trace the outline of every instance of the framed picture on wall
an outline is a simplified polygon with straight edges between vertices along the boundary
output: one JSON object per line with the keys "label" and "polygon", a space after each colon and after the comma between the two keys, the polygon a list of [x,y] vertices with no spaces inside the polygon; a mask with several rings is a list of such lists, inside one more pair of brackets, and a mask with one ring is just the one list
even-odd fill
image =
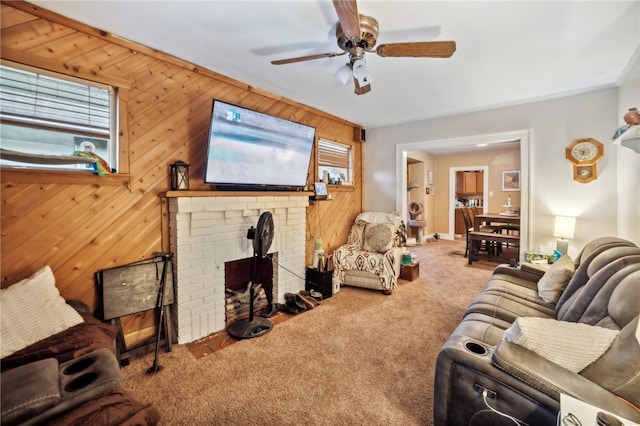
{"label": "framed picture on wall", "polygon": [[515,171],[502,171],[502,191],[520,191],[520,171],[519,170]]}

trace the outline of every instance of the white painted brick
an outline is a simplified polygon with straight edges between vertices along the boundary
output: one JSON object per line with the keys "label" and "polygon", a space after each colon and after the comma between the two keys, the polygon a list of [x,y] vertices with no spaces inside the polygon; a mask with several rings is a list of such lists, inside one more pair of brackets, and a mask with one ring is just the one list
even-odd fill
{"label": "white painted brick", "polygon": [[251,209],[258,210],[258,214],[262,209],[266,208],[266,204],[265,202],[261,200],[258,200],[254,202],[247,202],[247,209]]}
{"label": "white painted brick", "polygon": [[224,214],[225,214],[225,220],[227,224],[230,218],[242,218],[243,216],[243,212],[246,208],[246,204],[240,203],[238,204],[242,207],[241,208],[237,208],[233,207],[229,208],[229,205],[228,207]]}
{"label": "white painted brick", "polygon": [[[195,197],[188,202],[182,202],[183,197],[169,200],[170,245],[175,255],[175,268],[178,281],[176,317],[179,343],[187,343],[225,328],[224,262],[253,256],[252,241],[246,238],[246,232],[251,226],[255,226],[261,213],[267,211],[272,213],[276,230],[270,253],[274,253],[275,260],[301,277],[304,277],[307,196],[285,196],[241,197]],[[274,271],[274,301],[284,302],[284,292],[297,291],[304,288],[304,280],[276,267]]]}
{"label": "white painted brick", "polygon": [[238,202],[242,202],[246,203],[259,201],[258,200],[259,198],[263,198],[262,197],[252,196],[241,196],[237,197],[237,199]]}

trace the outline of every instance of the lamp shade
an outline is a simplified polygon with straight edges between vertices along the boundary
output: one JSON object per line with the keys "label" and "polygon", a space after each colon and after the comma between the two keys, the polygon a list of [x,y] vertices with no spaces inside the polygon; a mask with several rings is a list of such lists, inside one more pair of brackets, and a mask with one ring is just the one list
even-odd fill
{"label": "lamp shade", "polygon": [[365,86],[373,82],[373,79],[368,67],[364,61],[360,59],[353,61],[353,76],[357,79],[360,86]]}
{"label": "lamp shade", "polygon": [[335,77],[339,80],[342,85],[346,85],[353,77],[352,69],[351,68],[351,64],[346,64],[343,66],[336,72]]}
{"label": "lamp shade", "polygon": [[574,235],[576,217],[560,216],[556,216],[555,219],[554,233],[553,236],[561,238],[572,239]]}

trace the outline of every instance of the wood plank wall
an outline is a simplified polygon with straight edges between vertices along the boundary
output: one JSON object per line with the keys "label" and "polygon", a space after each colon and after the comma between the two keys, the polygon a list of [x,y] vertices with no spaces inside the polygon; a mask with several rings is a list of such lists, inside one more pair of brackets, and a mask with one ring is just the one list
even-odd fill
{"label": "wood plank wall", "polygon": [[[348,144],[353,147],[355,183],[354,188],[336,187],[333,201],[316,202],[308,208],[306,259],[310,264],[316,237],[323,236],[325,251],[331,251],[346,240],[351,223],[362,209],[361,146],[353,137],[359,132],[356,124],[247,85],[227,77],[69,19],[25,2],[3,2],[1,6],[1,58],[119,86],[121,99],[120,130],[121,152],[120,176],[104,178],[60,172],[34,172],[3,168],[0,172],[2,209],[0,251],[3,288],[29,276],[48,263],[54,272],[60,292],[66,298],[81,299],[95,310],[99,305],[99,297],[94,280],[95,271],[148,258],[168,248],[168,224],[162,194],[170,188],[169,165],[180,158],[190,164],[190,189],[195,190],[210,190],[203,182],[210,109],[214,98],[313,126],[317,129],[317,137]],[[128,343],[136,344],[154,334],[154,316],[149,312],[125,318],[123,324]],[[317,174],[314,157],[309,182],[314,182]]]}

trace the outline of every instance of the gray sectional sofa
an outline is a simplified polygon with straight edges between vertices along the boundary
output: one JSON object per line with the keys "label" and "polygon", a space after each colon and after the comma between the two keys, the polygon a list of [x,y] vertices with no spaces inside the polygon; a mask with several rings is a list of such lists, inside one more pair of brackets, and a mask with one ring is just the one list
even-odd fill
{"label": "gray sectional sofa", "polygon": [[640,332],[638,321],[640,310],[640,249],[633,242],[613,237],[601,237],[587,244],[575,259],[565,257],[550,267],[522,263],[521,267],[498,266],[479,295],[471,302],[461,321],[439,353],[436,364],[434,398],[434,424],[439,425],[496,425],[505,424],[556,425],[559,417],[561,393],[614,413],[629,420],[640,422]]}

